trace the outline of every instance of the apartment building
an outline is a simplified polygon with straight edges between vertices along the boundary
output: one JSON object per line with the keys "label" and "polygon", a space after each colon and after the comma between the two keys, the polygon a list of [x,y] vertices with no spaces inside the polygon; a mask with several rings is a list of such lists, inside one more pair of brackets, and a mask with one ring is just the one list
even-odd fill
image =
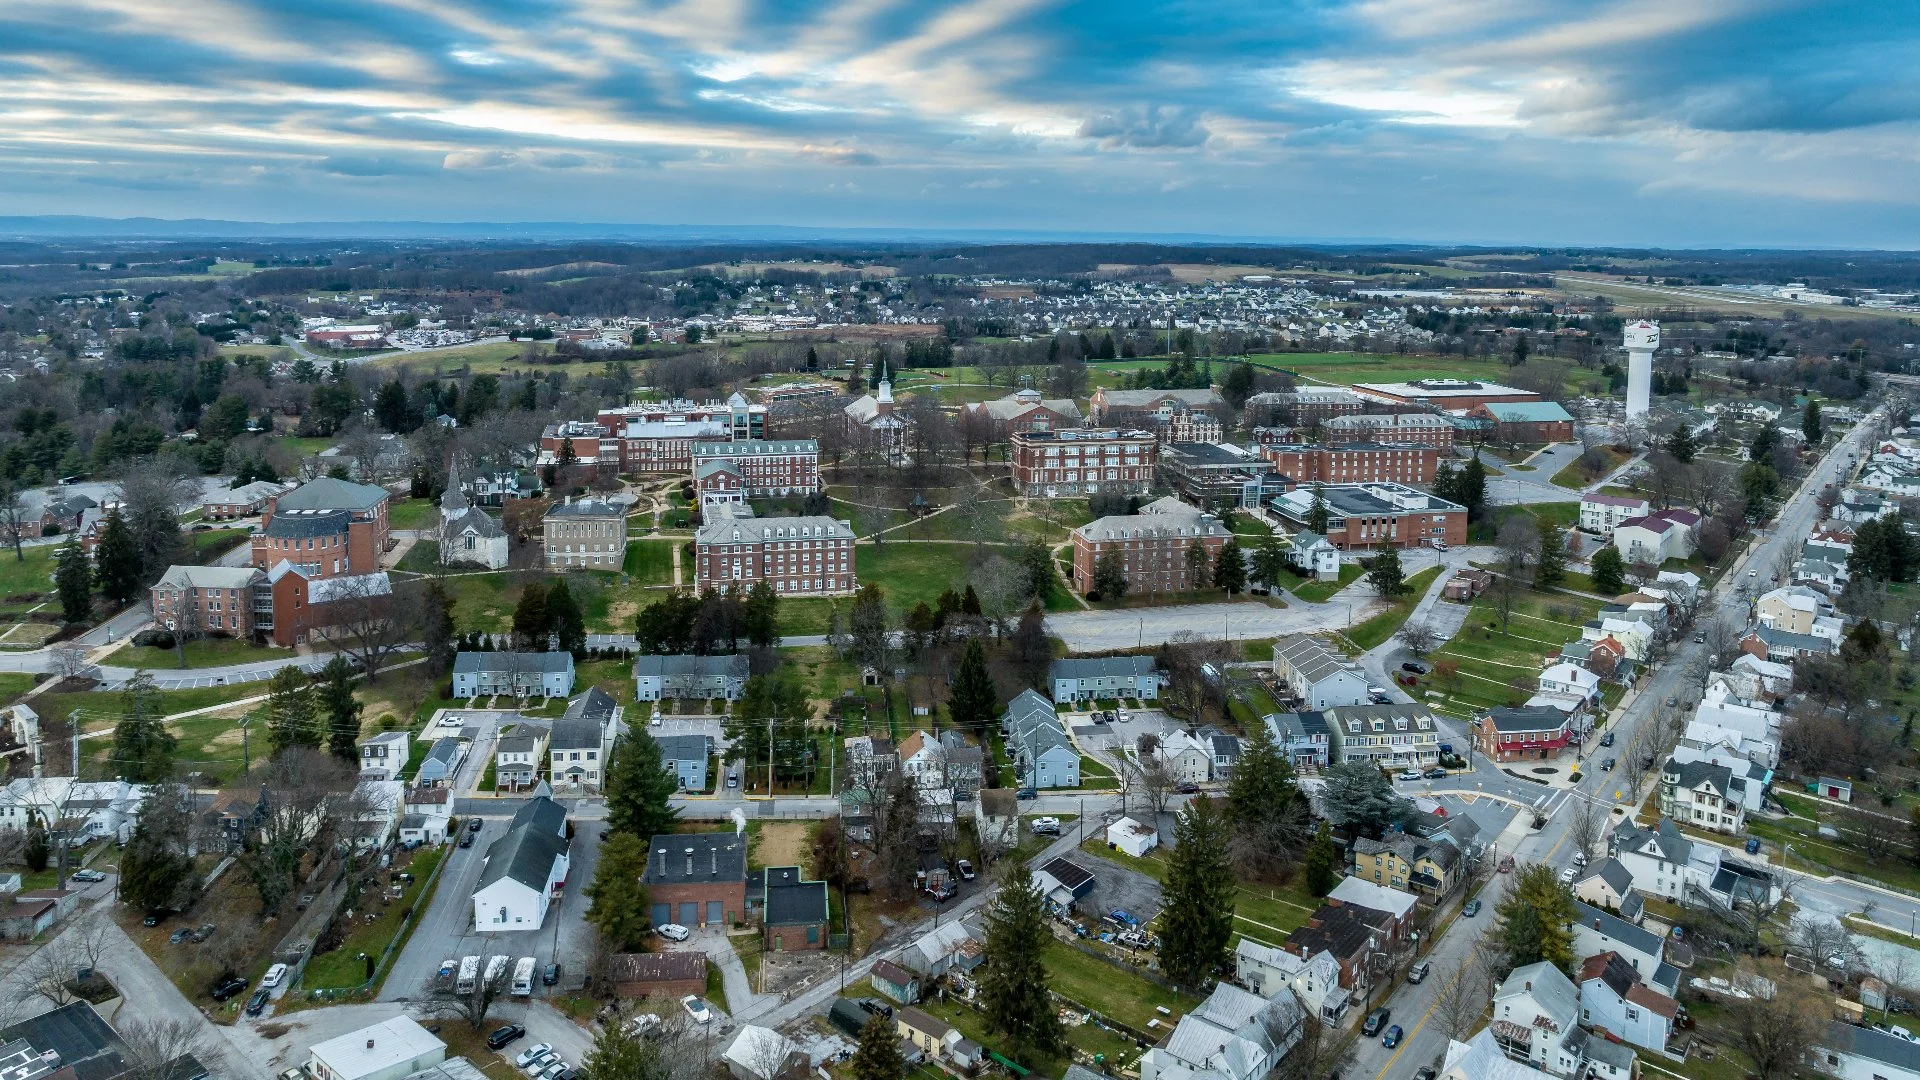
{"label": "apartment building", "polygon": [[556,466],[570,448],[575,467],[599,475],[688,472],[693,468],[693,447],[699,443],[764,440],[767,433],[767,405],[751,403],[738,392],[725,402],[711,401],[701,403],[680,399],[662,402],[644,402],[618,408],[601,410],[593,421],[567,421],[548,426],[540,438],[537,465]]}
{"label": "apartment building", "polygon": [[753,497],[784,497],[809,494],[820,490],[819,447],[817,440],[754,440],[696,443],[692,449],[692,468],[698,501],[703,506],[720,502],[740,502]]}
{"label": "apartment building", "polygon": [[194,634],[217,634],[250,641],[256,632],[256,609],[264,605],[268,629],[272,626],[270,597],[264,596],[268,576],[256,567],[175,566],[171,567],[150,589],[151,607],[156,624],[172,631]]}
{"label": "apartment building", "polygon": [[570,497],[551,506],[543,518],[543,537],[546,567],[550,570],[579,569],[620,570],[623,566],[627,535],[625,508],[602,499]]}
{"label": "apartment building", "polygon": [[1349,390],[1323,387],[1299,387],[1292,391],[1256,394],[1249,398],[1247,405],[1254,408],[1267,407],[1276,408],[1294,424],[1303,426],[1326,422],[1336,417],[1360,413],[1367,407],[1367,400]]}
{"label": "apartment building", "polygon": [[1579,525],[1583,530],[1610,538],[1617,527],[1629,520],[1647,516],[1652,512],[1650,504],[1645,498],[1618,496],[1593,493],[1582,495],[1579,508]]}
{"label": "apartment building", "polygon": [[388,493],[385,488],[322,477],[272,499],[263,512],[262,529],[251,538],[251,563],[257,569],[270,570],[284,560],[314,578],[377,573],[379,557],[389,546]]}
{"label": "apartment building", "polygon": [[1189,550],[1197,544],[1205,551],[1209,568],[1231,536],[1215,516],[1168,496],[1142,507],[1138,514],[1106,516],[1073,531],[1073,586],[1084,594],[1094,587],[1095,563],[1109,551],[1121,551],[1130,593],[1185,591],[1211,584],[1191,580]]}
{"label": "apartment building", "polygon": [[700,591],[738,586],[742,591],[765,579],[781,595],[835,595],[852,593],[857,587],[854,553],[854,535],[850,522],[819,516],[755,519],[745,507],[718,506],[695,535],[696,588]]}
{"label": "apartment building", "polygon": [[1308,529],[1316,494],[1325,501],[1329,515],[1325,538],[1341,550],[1368,549],[1389,546],[1404,548],[1431,546],[1438,542],[1450,545],[1465,544],[1468,524],[1466,507],[1398,483],[1339,483],[1297,488],[1271,500],[1269,505],[1295,529]]}
{"label": "apartment building", "polygon": [[1071,497],[1117,490],[1132,494],[1145,493],[1151,485],[1158,457],[1158,439],[1150,432],[1135,430],[1073,428],[1061,430],[1017,430],[1011,437],[1012,476],[1017,489],[1031,497]]}
{"label": "apartment building", "polygon": [[1322,426],[1322,439],[1330,445],[1342,445],[1348,442],[1410,444],[1445,449],[1453,447],[1457,427],[1446,416],[1432,412],[1405,412],[1389,414],[1353,414],[1337,416],[1326,420]]}
{"label": "apartment building", "polygon": [[1258,451],[1294,484],[1329,483],[1390,483],[1432,485],[1436,476],[1439,451],[1433,447],[1404,444],[1363,443],[1355,442],[1336,447],[1294,444],[1262,445]]}

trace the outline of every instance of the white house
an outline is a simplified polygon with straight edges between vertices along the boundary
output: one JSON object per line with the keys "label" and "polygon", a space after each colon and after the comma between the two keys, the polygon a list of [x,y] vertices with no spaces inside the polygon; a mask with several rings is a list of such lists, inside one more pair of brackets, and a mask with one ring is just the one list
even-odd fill
{"label": "white house", "polygon": [[774,1080],[791,1070],[805,1068],[808,1057],[798,1044],[780,1033],[769,1028],[748,1024],[741,1027],[721,1055],[733,1080]]}
{"label": "white house", "polygon": [[446,1045],[412,1018],[403,1014],[314,1045],[310,1048],[306,1071],[318,1080],[398,1080],[441,1063],[446,1059]]}
{"label": "white house", "polygon": [[1482,1029],[1466,1042],[1450,1041],[1438,1080],[1550,1080],[1551,1074],[1508,1058],[1496,1040],[1491,1029]]}
{"label": "white house", "polygon": [[1210,779],[1213,754],[1211,744],[1181,730],[1176,730],[1160,735],[1155,755],[1176,782],[1182,784],[1199,784]]}
{"label": "white house", "polygon": [[406,790],[399,832],[399,841],[433,844],[445,844],[449,830],[452,803],[450,789],[442,787],[410,787]]}
{"label": "white house", "polygon": [[1749,740],[1730,729],[1718,728],[1697,720],[1689,722],[1684,736],[1673,750],[1673,760],[1680,763],[1704,762],[1729,768],[1734,776],[1744,780],[1736,794],[1744,810],[1750,812],[1758,811],[1778,760],[1778,743],[1770,740]]}
{"label": "white house", "polygon": [[978,791],[974,807],[976,834],[982,847],[991,852],[998,853],[1010,850],[1020,844],[1019,821],[1019,804],[1014,790],[1002,788],[989,788]]}
{"label": "white house", "polygon": [[402,730],[379,733],[361,742],[359,746],[362,773],[377,772],[379,779],[398,779],[410,756],[412,739],[410,732]]}
{"label": "white house", "polygon": [[1048,671],[1055,703],[1072,703],[1098,699],[1134,698],[1144,700],[1157,700],[1161,678],[1152,656],[1117,656],[1093,658],[1065,658],[1054,661]]}
{"label": "white house", "polygon": [[1680,834],[1674,823],[1663,819],[1651,830],[1642,830],[1625,821],[1614,830],[1609,842],[1610,851],[1632,875],[1634,887],[1642,893],[1674,901],[1685,899],[1688,886],[1707,888],[1719,870],[1719,850],[1710,845],[1698,844]]}
{"label": "white house", "polygon": [[1608,952],[1586,957],[1579,972],[1579,998],[1582,1022],[1591,1027],[1601,1029],[1634,1045],[1664,1052],[1678,1015],[1678,1003],[1672,996],[1653,990],[1644,983],[1636,970],[1616,953]]}
{"label": "white house", "polygon": [[489,845],[484,866],[473,895],[475,929],[482,932],[521,931],[541,928],[550,903],[555,900],[566,880],[569,862],[565,809],[546,796],[535,796],[517,812],[507,833]]}
{"label": "white house", "polygon": [[1588,865],[1573,884],[1573,892],[1576,898],[1596,907],[1621,913],[1621,917],[1637,923],[1642,906],[1633,887],[1631,874],[1619,860],[1613,857],[1608,857]]}
{"label": "white house", "polygon": [[1550,962],[1543,961],[1515,969],[1496,991],[1493,1003],[1493,1019],[1488,1029],[1496,1045],[1511,1059],[1524,1062],[1553,1076],[1567,1078],[1599,1077],[1603,1080],[1626,1080],[1636,1074],[1637,1062],[1630,1048],[1589,1037],[1579,1025],[1580,1001],[1578,988]]}
{"label": "white house", "polygon": [[619,732],[623,710],[610,695],[596,687],[590,689],[571,700],[561,718],[554,723],[547,747],[550,782],[555,790],[576,794],[599,791],[614,741]]}
{"label": "white house", "polygon": [[1338,580],[1340,568],[1340,550],[1321,534],[1303,530],[1293,534],[1286,549],[1286,560],[1303,575],[1324,581]]}
{"label": "white house", "polygon": [[1746,818],[1747,780],[1744,769],[1738,776],[1727,766],[1704,760],[1683,761],[1670,757],[1663,767],[1660,785],[1660,809],[1666,817],[1705,830],[1727,834],[1743,832]]}
{"label": "white house", "polygon": [[0,828],[25,830],[37,819],[44,823],[66,821],[77,843],[97,839],[125,842],[131,835],[150,787],[121,781],[78,782],[74,777],[24,777],[11,780],[0,792]]}
{"label": "white house", "polygon": [[1548,667],[1539,675],[1538,688],[1540,693],[1577,698],[1589,705],[1600,698],[1600,678],[1592,672],[1571,663],[1562,662]]}
{"label": "white house", "polygon": [[1670,509],[1621,521],[1614,529],[1611,542],[1627,562],[1649,562],[1657,567],[1667,559],[1688,559],[1694,554],[1696,530],[1701,520],[1700,514],[1687,510]]}
{"label": "white house", "polygon": [[1108,826],[1106,838],[1110,846],[1134,857],[1141,857],[1158,845],[1159,839],[1156,829],[1131,817],[1122,817]]}
{"label": "white house", "polygon": [[1920,1044],[1891,1033],[1830,1020],[1822,1038],[1808,1054],[1808,1060],[1823,1072],[1844,1080],[1920,1080]]}
{"label": "white house", "polygon": [[1264,997],[1275,997],[1290,991],[1304,1007],[1327,1024],[1338,1024],[1348,1008],[1350,996],[1340,985],[1340,965],[1331,952],[1324,949],[1310,958],[1303,958],[1285,950],[1242,937],[1236,947],[1236,977],[1250,989]]}
{"label": "white house", "polygon": [[355,842],[364,849],[378,847],[394,839],[403,815],[405,784],[396,780],[376,780],[362,779],[356,783],[353,797],[355,804]]}
{"label": "white house", "polygon": [[1570,927],[1573,939],[1573,955],[1583,957],[1604,953],[1615,953],[1653,988],[1669,996],[1677,994],[1680,975],[1678,969],[1664,962],[1662,936],[1580,901],[1574,901],[1575,921]]}
{"label": "white house", "polygon": [[565,697],[572,693],[575,672],[572,655],[566,652],[476,652],[460,651],[456,655],[452,678],[453,697],[459,700],[491,695]]}
{"label": "white house", "polygon": [[1586,531],[1610,537],[1619,524],[1632,518],[1643,517],[1651,512],[1651,504],[1643,498],[1615,496],[1599,494],[1586,494],[1581,497],[1579,509],[1579,527]]}
{"label": "white house", "polygon": [[1305,1012],[1291,994],[1269,999],[1222,981],[1199,1007],[1182,1017],[1165,1044],[1148,1050],[1138,1061],[1140,1080],[1195,1080],[1198,1076],[1217,1080],[1263,1080],[1301,1038]]}
{"label": "white house", "polygon": [[1273,647],[1273,672],[1276,679],[1286,683],[1293,695],[1303,700],[1307,709],[1321,711],[1335,707],[1364,705],[1371,702],[1367,678],[1320,640],[1310,635],[1296,634],[1279,639]]}
{"label": "white house", "polygon": [[[1734,732],[1744,739],[1778,742],[1782,715],[1772,710],[1753,707],[1715,693],[1711,686],[1696,711],[1692,722],[1704,724],[1710,727]],[[1786,667],[1763,661],[1770,667]]]}

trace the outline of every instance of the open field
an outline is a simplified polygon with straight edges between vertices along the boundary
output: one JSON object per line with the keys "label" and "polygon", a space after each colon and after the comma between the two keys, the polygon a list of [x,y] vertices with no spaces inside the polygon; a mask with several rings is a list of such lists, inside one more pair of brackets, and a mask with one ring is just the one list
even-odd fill
{"label": "open field", "polygon": [[392,502],[389,508],[389,526],[395,530],[432,530],[439,524],[438,507],[432,500],[407,498]]}
{"label": "open field", "polygon": [[1415,574],[1406,580],[1408,592],[1384,611],[1361,622],[1348,631],[1346,636],[1362,649],[1371,650],[1386,642],[1399,630],[1442,569],[1436,566]]}
{"label": "open field", "polygon": [[[1280,887],[1247,882],[1236,884],[1235,907],[1235,932],[1273,946],[1281,944],[1292,931],[1302,925],[1321,902],[1296,884]],[[1155,848],[1144,858],[1135,858],[1107,847],[1103,839],[1097,836],[1083,844],[1083,850],[1097,857],[1140,872],[1158,881],[1163,881],[1168,867],[1166,848]],[[1117,1019],[1132,1023],[1124,1016],[1116,1015]]]}
{"label": "open field", "polygon": [[1459,632],[1428,659],[1457,665],[1457,676],[1444,680],[1437,674],[1421,678],[1422,689],[1441,691],[1445,696],[1433,704],[1453,716],[1465,716],[1492,707],[1519,704],[1532,694],[1513,685],[1531,686],[1542,669],[1542,659],[1580,636],[1581,624],[1596,615],[1601,602],[1567,594],[1546,594],[1527,589],[1516,594],[1510,625],[1502,632],[1500,612],[1490,593],[1475,599]]}
{"label": "open field", "polygon": [[535,346],[541,354],[551,353],[552,345],[546,342],[510,341],[482,343],[423,352],[391,352],[369,360],[366,366],[383,370],[407,368],[422,372],[448,372],[469,368],[476,374],[500,374],[509,369],[519,369],[524,366],[521,360],[529,346]]}
{"label": "open field", "polygon": [[1849,307],[1746,297],[1703,287],[1650,285],[1587,273],[1579,274],[1557,273],[1556,285],[1570,294],[1588,296],[1600,295],[1614,301],[1622,315],[1669,310],[1679,308],[1759,319],[1815,318],[1841,316],[1848,317],[1910,318],[1908,313],[1863,307]]}

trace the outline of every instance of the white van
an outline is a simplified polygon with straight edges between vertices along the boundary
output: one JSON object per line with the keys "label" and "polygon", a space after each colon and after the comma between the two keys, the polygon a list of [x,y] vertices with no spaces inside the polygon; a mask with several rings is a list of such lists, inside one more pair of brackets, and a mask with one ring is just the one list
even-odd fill
{"label": "white van", "polygon": [[536,961],[534,957],[529,956],[519,958],[515,965],[510,993],[512,996],[527,997],[531,995]]}

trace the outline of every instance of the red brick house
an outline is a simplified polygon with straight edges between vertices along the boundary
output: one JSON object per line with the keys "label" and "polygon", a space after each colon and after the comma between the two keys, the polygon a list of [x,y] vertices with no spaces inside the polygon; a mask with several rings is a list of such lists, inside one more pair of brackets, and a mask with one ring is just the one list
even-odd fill
{"label": "red brick house", "polygon": [[1076,428],[1062,431],[1042,430],[1016,432],[1011,438],[1011,473],[1016,489],[1030,496],[1065,497],[1108,491],[1144,494],[1153,482],[1159,441],[1154,434],[1144,431]]}
{"label": "red brick house", "polygon": [[1483,754],[1496,761],[1541,760],[1558,756],[1571,742],[1570,717],[1549,705],[1516,708],[1494,708],[1478,717],[1473,723],[1473,736]]}
{"label": "red brick house", "polygon": [[1482,404],[1468,411],[1469,417],[1491,422],[1494,438],[1501,443],[1537,444],[1572,441],[1574,421],[1564,408],[1553,402],[1535,401],[1530,402],[1496,403]]}
{"label": "red brick house", "polygon": [[388,508],[389,494],[384,488],[321,477],[273,499],[264,510],[261,531],[252,537],[252,566],[271,572],[280,562],[288,562],[314,578],[375,573],[379,569],[378,558],[387,548],[389,537]]}
{"label": "red brick house", "polygon": [[805,881],[798,866],[768,867],[756,875],[760,881],[758,908],[761,915],[764,949],[771,951],[803,951],[824,949],[827,944],[829,907],[827,885],[824,881]]}
{"label": "red brick house", "polygon": [[1385,482],[1432,485],[1437,472],[1438,450],[1431,446],[1357,442],[1338,447],[1292,444],[1263,445],[1259,448],[1261,455],[1273,463],[1277,470],[1296,484]]}

